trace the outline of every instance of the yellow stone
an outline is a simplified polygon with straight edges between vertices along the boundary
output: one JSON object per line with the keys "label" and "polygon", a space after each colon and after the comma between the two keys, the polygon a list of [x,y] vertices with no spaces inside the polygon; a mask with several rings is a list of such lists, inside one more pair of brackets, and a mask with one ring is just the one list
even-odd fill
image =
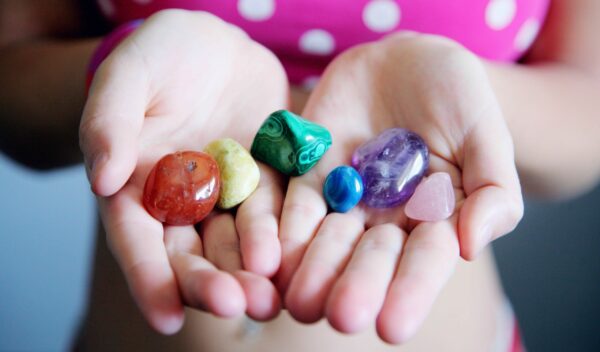
{"label": "yellow stone", "polygon": [[234,140],[228,138],[213,141],[205,147],[204,152],[212,156],[217,162],[219,169],[221,178],[220,193],[217,205],[223,209],[230,209],[243,202],[257,188],[260,178],[260,174],[258,166],[250,154],[244,147]]}

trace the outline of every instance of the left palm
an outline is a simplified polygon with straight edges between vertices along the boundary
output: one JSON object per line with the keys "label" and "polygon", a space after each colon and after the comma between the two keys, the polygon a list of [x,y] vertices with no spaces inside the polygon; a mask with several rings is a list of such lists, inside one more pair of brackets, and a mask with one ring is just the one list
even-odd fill
{"label": "left palm", "polygon": [[[325,126],[331,131],[334,142],[330,150],[311,172],[290,181],[284,204],[281,222],[282,263],[277,280],[289,311],[297,320],[314,323],[325,315],[334,328],[343,332],[356,332],[375,322],[380,336],[388,342],[399,343],[412,336],[425,318],[439,292],[452,273],[459,256],[470,259],[490,241],[512,230],[521,218],[523,205],[514,161],[511,137],[480,62],[465,50],[443,39],[426,36],[399,35],[351,50],[336,60],[327,71],[309,101],[303,115]],[[426,142],[430,151],[429,173],[441,171],[451,174],[456,196],[456,210],[449,219],[437,222],[418,222],[407,219],[401,207],[385,210],[367,208],[362,204],[346,214],[328,213],[322,194],[322,184],[329,171],[339,165],[348,164],[355,148],[390,127],[403,127],[418,133]]]}
{"label": "left palm", "polygon": [[96,167],[89,167],[92,187],[99,196],[100,213],[107,232],[107,241],[125,276],[137,304],[150,324],[162,333],[175,333],[183,323],[183,304],[222,316],[232,316],[246,312],[255,319],[270,319],[279,312],[279,299],[271,282],[265,276],[273,275],[279,266],[280,251],[276,233],[284,180],[273,172],[262,172],[260,185],[235,214],[215,211],[203,221],[199,232],[194,226],[169,226],[156,220],[143,208],[142,197],[145,181],[152,167],[163,155],[180,150],[200,150],[211,140],[230,137],[248,146],[266,114],[285,105],[288,88],[283,69],[275,57],[236,28],[207,13],[175,10],[164,10],[152,16],[112,52],[96,73],[81,125],[81,143],[86,159]]}

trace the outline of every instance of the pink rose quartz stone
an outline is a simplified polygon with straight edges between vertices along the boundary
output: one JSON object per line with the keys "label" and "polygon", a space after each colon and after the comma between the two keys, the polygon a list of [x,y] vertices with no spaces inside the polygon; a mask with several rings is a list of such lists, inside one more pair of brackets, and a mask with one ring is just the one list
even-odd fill
{"label": "pink rose quartz stone", "polygon": [[446,219],[453,213],[455,205],[455,196],[450,176],[445,171],[432,174],[421,182],[416,188],[414,193],[405,206],[405,213],[409,218],[422,221],[438,221]]}

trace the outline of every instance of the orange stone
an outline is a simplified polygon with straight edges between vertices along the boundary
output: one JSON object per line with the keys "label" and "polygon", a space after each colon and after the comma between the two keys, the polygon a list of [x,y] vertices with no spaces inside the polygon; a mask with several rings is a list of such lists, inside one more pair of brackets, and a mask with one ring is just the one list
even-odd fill
{"label": "orange stone", "polygon": [[204,219],[214,207],[218,199],[220,186],[220,176],[217,163],[211,156],[203,152],[181,151],[172,154],[168,154],[158,161],[148,176],[144,189],[143,202],[146,209],[155,219],[170,225],[192,225]]}

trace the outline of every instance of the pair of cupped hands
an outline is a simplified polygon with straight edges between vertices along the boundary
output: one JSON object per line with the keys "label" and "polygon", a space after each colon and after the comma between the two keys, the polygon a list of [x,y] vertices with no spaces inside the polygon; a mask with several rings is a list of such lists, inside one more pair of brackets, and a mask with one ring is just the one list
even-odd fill
{"label": "pair of cupped hands", "polygon": [[[261,182],[253,194],[234,212],[215,211],[197,226],[165,226],[143,209],[142,194],[145,180],[152,166],[164,155],[179,150],[200,150],[211,141],[229,136],[248,148],[265,117],[288,104],[289,89],[285,73],[274,55],[236,28],[206,13],[166,10],[153,16],[111,53],[95,75],[81,123],[80,138],[93,191],[98,195],[101,216],[107,233],[108,243],[124,274],[134,298],[150,325],[165,335],[178,332],[184,320],[184,305],[225,317],[245,314],[256,320],[272,320],[283,307],[299,322],[311,323],[326,317],[333,329],[350,334],[375,325],[380,338],[398,344],[410,338],[421,325],[460,257],[471,260],[492,240],[512,230],[522,217],[523,207],[510,134],[480,60],[448,39],[416,34],[399,34],[349,50],[332,61],[300,115],[326,127],[332,134],[333,146],[308,174],[288,179],[261,163]],[[418,222],[407,219],[401,207],[384,210],[359,206],[345,214],[329,213],[321,191],[324,179],[335,166],[349,163],[353,149],[390,127],[404,127],[421,135],[430,148],[430,173],[441,171],[451,174],[457,200],[455,213],[446,221]]]}

